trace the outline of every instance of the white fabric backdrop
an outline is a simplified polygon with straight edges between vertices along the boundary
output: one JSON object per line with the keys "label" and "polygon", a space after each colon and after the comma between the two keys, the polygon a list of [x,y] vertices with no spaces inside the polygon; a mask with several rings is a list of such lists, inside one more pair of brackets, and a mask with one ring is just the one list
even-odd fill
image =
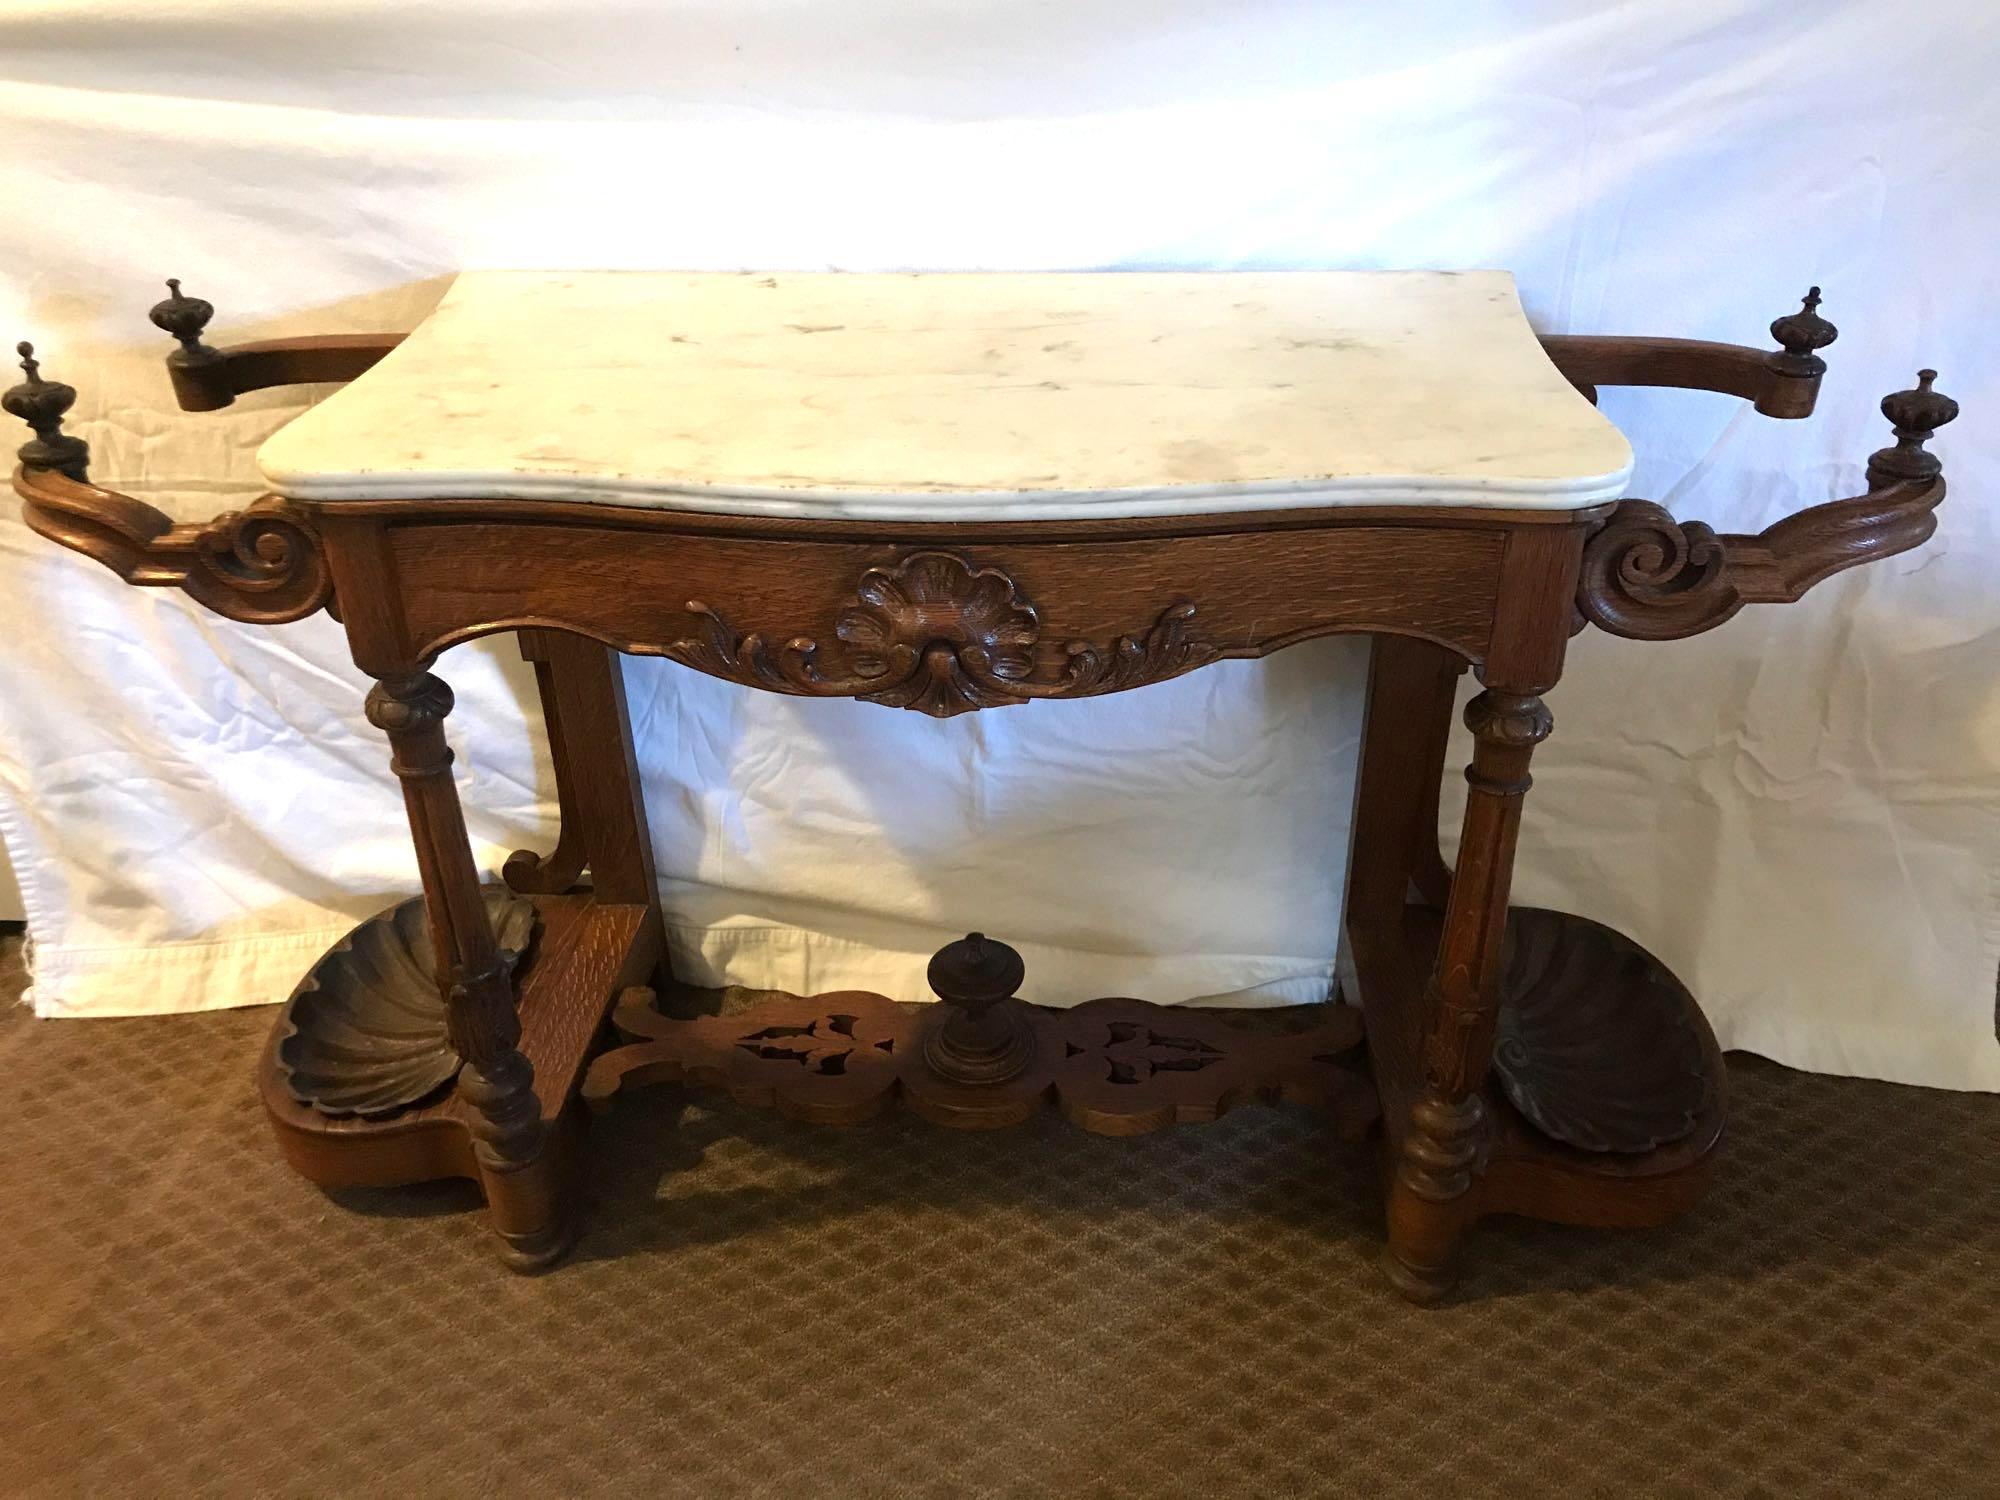
{"label": "white fabric backdrop", "polygon": [[[1675,333],[1751,342],[1815,280],[1843,333],[1817,419],[1776,424],[1720,396],[1612,392],[1605,403],[1641,454],[1634,491],[1732,529],[1860,488],[1860,462],[1887,436],[1874,402],[1930,362],[1968,414],[1938,442],[1955,485],[1933,544],[1693,641],[1662,647],[1580,637],[1537,771],[1516,893],[1613,922],[1661,953],[1703,997],[1723,1040],[1803,1066],[1959,1087],[2000,1088],[1993,981],[2000,950],[2000,706],[1995,703],[1995,348],[1999,22],[1984,2],[1697,0],[1671,5],[1295,4],[1264,0],[1069,0],[1061,6],[896,0],[411,0],[17,0],[0,17],[1,332],[41,342],[52,374],[75,382],[98,477],[193,518],[251,493],[254,443],[297,409],[297,393],[267,392],[215,417],[174,414],[144,311],[169,273],[218,303],[217,337],[411,325],[457,267],[1511,267],[1544,329]],[[1326,641],[1132,695],[951,720],[755,695],[650,661],[628,666],[668,901],[689,977],[811,990],[852,983],[918,994],[923,955],[970,922],[1021,943],[1036,997],[1304,999],[1322,991],[1334,942],[1359,649]],[[35,1005],[50,1016],[184,1009],[281,997],[316,950],[412,877],[396,798],[336,626],[324,618],[268,631],[231,626],[175,596],[140,592],[34,538],[0,506],[0,816],[36,938]],[[504,646],[450,652],[464,788],[482,860],[547,838],[549,773],[531,749],[531,680]]]}

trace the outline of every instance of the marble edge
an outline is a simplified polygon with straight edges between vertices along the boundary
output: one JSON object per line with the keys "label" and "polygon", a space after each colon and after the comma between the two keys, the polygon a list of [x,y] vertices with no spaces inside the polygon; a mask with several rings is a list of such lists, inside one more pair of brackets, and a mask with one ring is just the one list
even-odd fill
{"label": "marble edge", "polygon": [[1201,513],[1350,506],[1464,507],[1499,509],[1582,509],[1624,497],[1634,464],[1629,461],[1614,472],[1568,480],[1443,480],[1430,476],[1357,476],[1334,479],[1249,482],[1240,485],[1071,491],[860,491],[712,485],[485,473],[313,476],[263,472],[276,493],[300,501],[384,500],[524,500],[565,501],[775,517],[830,517],[885,521],[1082,519],[1113,516],[1154,517]]}
{"label": "marble edge", "polygon": [[[291,471],[265,462],[266,453],[327,403],[320,403],[271,434],[257,452],[259,471],[276,494],[301,501],[402,500],[543,500],[783,518],[829,517],[873,521],[984,521],[1167,516],[1239,511],[1373,506],[1559,510],[1581,509],[1623,498],[1636,462],[1622,432],[1591,408],[1620,439],[1627,457],[1618,469],[1594,476],[1537,479],[1378,475],[1256,480],[1230,484],[1066,490],[890,490],[709,484],[699,482],[465,471],[336,475]],[[1547,358],[1526,315],[1515,274],[1507,269],[1416,270],[1400,269],[1226,272],[1105,270],[1058,272],[931,271],[880,273],[824,271],[634,271],[629,274],[695,277],[938,277],[1127,276],[1152,278],[1234,276],[1490,278],[1504,284],[1512,300],[1518,329],[1568,394],[1582,401]],[[382,363],[400,362],[475,280],[620,274],[615,271],[461,270],[434,310]]]}

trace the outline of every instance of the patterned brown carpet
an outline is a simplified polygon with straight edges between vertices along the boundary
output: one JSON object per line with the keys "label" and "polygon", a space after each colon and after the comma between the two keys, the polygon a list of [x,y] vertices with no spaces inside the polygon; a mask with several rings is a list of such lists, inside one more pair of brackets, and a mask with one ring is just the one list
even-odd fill
{"label": "patterned brown carpet", "polygon": [[1052,1118],[1017,1132],[963,1136],[898,1117],[843,1133],[660,1091],[622,1102],[600,1128],[596,1208],[575,1261],[537,1280],[496,1267],[469,1188],[325,1196],[289,1174],[268,1144],[247,1080],[269,1011],[139,1021],[41,1023],[0,1002],[0,1089],[12,1135],[0,1171],[0,1493],[11,1495],[890,1496],[1921,1496],[2000,1496],[2000,1100],[1814,1077],[1736,1058],[1734,1144],[1708,1204],[1680,1228],[1638,1236],[1490,1224],[1462,1304],[1426,1314],[1403,1305],[1376,1278],[1377,1202],[1368,1148],[1338,1146],[1304,1113],[1250,1108],[1217,1125],[1123,1142],[1088,1137]]}

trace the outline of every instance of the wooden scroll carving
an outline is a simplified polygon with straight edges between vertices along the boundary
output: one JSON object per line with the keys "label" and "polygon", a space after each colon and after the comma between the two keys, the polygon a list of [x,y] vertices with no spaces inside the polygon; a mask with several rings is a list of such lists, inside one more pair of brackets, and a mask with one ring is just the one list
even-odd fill
{"label": "wooden scroll carving", "polygon": [[1282,1099],[1326,1109],[1350,1138],[1366,1131],[1379,1114],[1373,1087],[1358,1067],[1362,1034],[1359,1012],[1341,1005],[1306,1006],[1250,1026],[1219,1014],[1122,999],[1098,999],[1065,1011],[1015,1005],[1033,1036],[1033,1061],[1022,1073],[998,1082],[970,1086],[938,1077],[927,1061],[925,1043],[945,1008],[900,1004],[866,991],[776,998],[743,1014],[675,1021],[654,1010],[651,990],[628,990],[613,1018],[629,1044],[607,1051],[592,1064],[582,1097],[599,1107],[625,1088],[663,1082],[722,1087],[741,1103],[775,1108],[793,1118],[820,1124],[853,1124],[874,1116],[898,1098],[928,1120],[955,1128],[984,1129],[1016,1124],[1052,1102],[1073,1122],[1091,1132],[1124,1137],[1179,1123],[1211,1122],[1237,1103]]}
{"label": "wooden scroll carving", "polygon": [[1885,397],[1881,408],[1893,424],[1898,442],[1870,457],[1867,494],[1802,510],[1755,535],[1717,533],[1701,522],[1677,522],[1663,507],[1646,500],[1623,500],[1585,546],[1576,603],[1583,618],[1614,634],[1644,640],[1676,639],[1699,633],[1726,621],[1747,603],[1791,602],[1834,573],[1914,548],[1933,535],[1936,509],[1946,493],[1941,463],[1923,444],[1958,413],[1957,403],[1931,389],[1936,372],[1925,370],[1916,388]]}
{"label": "wooden scroll carving", "polygon": [[975,568],[954,553],[925,549],[862,575],[855,602],[839,613],[833,632],[843,650],[823,656],[817,638],[801,635],[774,647],[761,633],[739,634],[719,611],[696,599],[685,606],[699,623],[697,636],[670,642],[663,654],[697,670],[755,687],[796,695],[846,697],[942,717],[1041,698],[1094,696],[1164,680],[1216,660],[1220,650],[1191,633],[1197,607],[1184,599],[1167,606],[1145,634],[1121,636],[1106,649],[1082,640],[1064,643],[1065,662],[1052,673],[1038,669],[1039,616],[1006,573],[994,567]]}
{"label": "wooden scroll carving", "polygon": [[241,511],[224,513],[206,522],[177,524],[157,509],[130,496],[68,479],[52,471],[23,468],[16,472],[14,487],[24,502],[23,517],[35,532],[100,562],[134,585],[179,588],[217,614],[248,623],[273,624],[300,619],[328,605],[332,594],[330,574],[317,534],[304,513],[279,497],[265,496]]}

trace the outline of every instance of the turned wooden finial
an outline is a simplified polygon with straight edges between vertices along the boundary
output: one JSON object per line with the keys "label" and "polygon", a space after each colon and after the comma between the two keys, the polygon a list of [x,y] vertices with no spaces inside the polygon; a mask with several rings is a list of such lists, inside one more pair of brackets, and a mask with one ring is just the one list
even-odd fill
{"label": "turned wooden finial", "polygon": [[0,395],[0,407],[28,424],[36,436],[17,450],[18,459],[25,469],[53,470],[79,483],[87,483],[88,442],[62,432],[62,419],[76,400],[76,389],[65,383],[43,380],[32,344],[24,340],[16,346],[26,378]]}
{"label": "turned wooden finial", "polygon": [[150,308],[149,317],[154,324],[177,339],[180,346],[169,358],[171,362],[186,364],[206,363],[221,358],[220,352],[202,342],[201,335],[214,314],[214,306],[205,299],[184,296],[179,278],[168,278],[166,283],[171,295]]}
{"label": "turned wooden finial", "polygon": [[1810,288],[1799,311],[1780,317],[1770,325],[1770,333],[1782,347],[1782,352],[1772,353],[1767,362],[1772,368],[1786,374],[1802,376],[1822,375],[1827,365],[1815,352],[1834,342],[1839,334],[1837,328],[1817,312],[1821,302],[1821,288],[1815,285]]}
{"label": "turned wooden finial", "polygon": [[980,1010],[1014,994],[1025,976],[1025,966],[1018,952],[1006,944],[986,937],[983,933],[976,932],[939,950],[930,962],[927,978],[933,990],[949,1003]]}
{"label": "turned wooden finial", "polygon": [[1954,420],[1960,411],[1957,402],[1932,388],[1938,372],[1925,368],[1918,373],[1917,387],[1893,393],[1882,400],[1880,408],[1895,429],[1896,443],[1871,455],[1867,468],[1871,487],[1909,480],[1930,480],[1942,472],[1941,460],[1923,446],[1939,428]]}
{"label": "turned wooden finial", "polygon": [[950,1081],[970,1085],[1002,1083],[1023,1073],[1033,1056],[1033,1032],[1019,1005],[1008,1004],[1025,977],[1025,966],[1018,952],[1008,945],[976,932],[937,951],[929,965],[926,978],[945,1006],[942,1022],[926,1031],[922,1052],[933,1072]]}

